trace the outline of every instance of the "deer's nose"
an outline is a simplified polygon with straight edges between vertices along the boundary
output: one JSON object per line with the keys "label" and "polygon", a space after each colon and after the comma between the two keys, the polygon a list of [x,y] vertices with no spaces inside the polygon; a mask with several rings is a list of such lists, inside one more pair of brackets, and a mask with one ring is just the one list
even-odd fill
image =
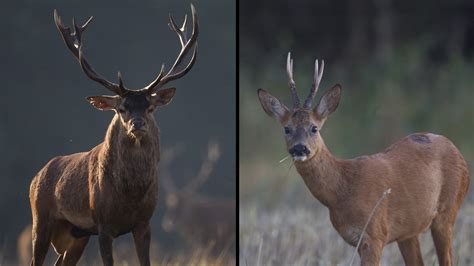
{"label": "deer's nose", "polygon": [[302,144],[298,144],[294,146],[289,150],[289,153],[293,156],[308,156],[310,153],[309,149],[306,146]]}
{"label": "deer's nose", "polygon": [[131,122],[132,130],[143,130],[143,128],[144,128],[146,124],[145,120],[141,119],[133,119]]}

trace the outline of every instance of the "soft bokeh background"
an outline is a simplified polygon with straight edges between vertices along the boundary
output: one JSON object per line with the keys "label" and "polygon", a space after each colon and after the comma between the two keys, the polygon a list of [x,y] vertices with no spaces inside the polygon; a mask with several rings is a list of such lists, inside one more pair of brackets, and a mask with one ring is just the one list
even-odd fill
{"label": "soft bokeh background", "polygon": [[[152,0],[138,1],[21,0],[2,2],[0,9],[1,38],[0,69],[2,84],[0,95],[0,265],[16,259],[16,240],[19,233],[31,220],[28,197],[29,184],[32,178],[43,165],[54,156],[89,150],[102,141],[113,113],[97,111],[85,101],[85,96],[111,93],[87,78],[63,42],[54,24],[53,9],[57,8],[65,25],[70,25],[73,15],[80,23],[92,15],[95,19],[84,34],[84,47],[87,58],[97,71],[112,81],[116,81],[116,72],[120,70],[128,87],[139,88],[147,84],[156,77],[163,62],[168,68],[174,61],[180,48],[178,37],[167,26],[169,12],[180,24],[185,14],[191,15],[190,1]],[[173,103],[156,111],[156,118],[161,129],[161,142],[164,149],[180,144],[186,149],[179,157],[179,161],[172,163],[170,171],[178,186],[184,185],[198,170],[206,153],[208,141],[212,138],[219,143],[222,154],[210,179],[200,190],[201,194],[211,197],[235,198],[236,184],[235,131],[236,102],[235,95],[236,71],[235,54],[236,48],[235,1],[201,0],[192,1],[196,7],[200,23],[199,48],[197,61],[193,68],[185,77],[168,85],[178,87]],[[164,213],[162,197],[152,220],[153,236],[161,247],[151,251],[153,255],[170,254],[170,249],[182,249],[185,241],[175,234],[165,234],[161,228],[161,217]],[[134,249],[128,247],[125,260],[133,264],[137,263]],[[97,256],[96,238],[92,238],[87,251],[92,256]],[[123,236],[124,242],[131,243],[131,236]]]}
{"label": "soft bokeh background", "polygon": [[[286,155],[282,126],[263,112],[257,97],[257,88],[264,88],[287,104],[291,103],[285,68],[287,51],[292,51],[295,81],[301,98],[306,97],[310,87],[315,58],[325,59],[326,67],[317,101],[324,92],[336,83],[342,84],[342,99],[338,109],[327,121],[322,131],[327,147],[339,158],[348,158],[378,152],[409,133],[420,131],[428,131],[448,136],[462,152],[472,171],[474,163],[474,75],[474,3],[466,0],[448,1],[404,1],[382,0],[342,1],[317,0],[297,1],[278,0],[252,1],[240,1],[239,55],[240,59],[239,134],[240,143],[239,182],[240,199],[239,238],[240,243],[239,256],[241,265],[270,264],[327,265],[348,264],[354,250],[339,237],[330,223],[327,209],[312,197],[289,160],[279,163]],[[454,257],[458,265],[474,265],[474,194],[472,186],[457,219],[454,246]],[[427,265],[437,264],[433,243],[428,233],[423,236],[422,250]],[[383,258],[383,265],[403,265],[398,248],[394,243],[386,248]]]}

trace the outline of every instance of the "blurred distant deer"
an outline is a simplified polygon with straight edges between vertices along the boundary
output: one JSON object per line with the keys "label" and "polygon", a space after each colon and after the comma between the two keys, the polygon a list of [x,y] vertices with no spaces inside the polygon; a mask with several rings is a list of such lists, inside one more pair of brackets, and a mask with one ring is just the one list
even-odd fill
{"label": "blurred distant deer", "polygon": [[210,142],[206,156],[196,176],[180,189],[176,188],[172,180],[172,176],[169,171],[169,165],[179,153],[182,148],[178,147],[163,152],[162,161],[161,183],[166,195],[166,211],[162,222],[162,226],[165,231],[176,231],[194,245],[207,246],[211,244],[213,245],[212,249],[214,253],[219,253],[222,251],[228,251],[235,252],[236,242],[236,203],[235,199],[227,198],[214,198],[205,196],[197,192],[200,187],[204,184],[211,174],[213,169],[214,165],[220,156],[220,152],[218,144],[214,142]]}
{"label": "blurred distant deer", "polygon": [[[406,265],[423,265],[423,260],[418,236],[430,227],[440,265],[453,265],[451,245],[455,220],[469,186],[469,175],[466,162],[460,152],[450,140],[443,136],[430,133],[414,133],[393,144],[383,152],[350,160],[337,159],[325,145],[320,131],[329,115],[335,111],[341,98],[341,86],[337,84],[324,94],[316,107],[312,108],[312,103],[317,92],[324,70],[324,60],[320,67],[316,59],[313,81],[309,95],[301,107],[293,76],[293,61],[288,53],[286,70],[293,103],[291,110],[279,100],[262,89],[258,89],[258,96],[265,112],[279,121],[283,128],[288,152],[293,159],[295,167],[313,196],[328,208],[332,224],[345,241],[354,246],[360,245],[358,251],[363,265],[379,265],[383,247],[389,243],[397,242]],[[390,188],[392,193],[381,202],[380,199]],[[355,141],[364,136],[353,136]],[[373,208],[380,203],[379,209]],[[363,230],[369,220],[367,228]]]}
{"label": "blurred distant deer", "polygon": [[32,227],[30,223],[23,229],[18,237],[17,242],[17,249],[18,263],[23,266],[29,265],[31,260],[32,239],[31,234]]}
{"label": "blurred distant deer", "polygon": [[[113,265],[112,241],[119,236],[131,232],[133,236],[140,265],[150,265],[150,256],[149,251],[151,234],[149,223],[155,208],[158,196],[158,165],[160,158],[160,149],[159,128],[153,114],[157,109],[170,103],[175,93],[176,88],[162,88],[169,82],[183,77],[192,67],[196,59],[198,26],[196,9],[191,4],[193,32],[188,36],[185,17],[183,25],[179,28],[171,16],[169,26],[178,36],[180,43],[180,50],[173,64],[165,74],[163,64],[157,77],[145,87],[135,90],[126,88],[119,72],[118,83],[111,82],[96,72],[85,58],[83,52],[83,33],[91,21],[92,17],[81,26],[76,24],[74,18],[72,29],[64,26],[55,9],[54,21],[67,48],[79,62],[82,69],[89,78],[99,83],[117,95],[111,96],[95,96],[87,97],[88,102],[99,110],[115,111],[115,115],[109,125],[104,141],[89,151],[53,158],[40,170],[31,182],[30,191],[30,199],[33,221],[32,225],[33,251],[32,265],[42,265],[51,243],[59,255],[56,265],[74,265],[78,262],[91,235],[98,235],[100,251],[104,265]],[[184,59],[191,54],[189,62],[183,66]]]}

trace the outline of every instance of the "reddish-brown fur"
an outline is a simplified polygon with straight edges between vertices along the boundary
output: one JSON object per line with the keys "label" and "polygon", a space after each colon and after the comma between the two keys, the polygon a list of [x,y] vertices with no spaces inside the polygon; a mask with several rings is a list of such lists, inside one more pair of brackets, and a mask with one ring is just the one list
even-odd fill
{"label": "reddish-brown fur", "polygon": [[[457,212],[466,194],[469,184],[469,175],[467,165],[462,155],[450,140],[443,136],[427,133],[418,133],[412,134],[393,144],[383,152],[350,160],[337,159],[327,148],[320,134],[320,130],[329,114],[336,109],[340,99],[341,87],[336,85],[324,95],[316,109],[301,108],[296,104],[291,111],[277,99],[263,90],[259,90],[259,97],[264,109],[268,114],[277,118],[287,131],[286,139],[288,150],[293,153],[295,167],[313,196],[329,209],[330,219],[334,227],[347,243],[356,246],[371,212],[385,191],[390,188],[392,192],[381,202],[363,235],[361,244],[358,250],[362,265],[378,265],[384,245],[397,241],[406,265],[423,265],[418,235],[430,227],[440,265],[453,265],[451,245]],[[301,149],[293,149],[299,145]]]}
{"label": "reddish-brown fur", "polygon": [[[153,213],[158,197],[158,163],[160,159],[159,129],[152,113],[159,107],[168,104],[175,94],[175,88],[162,89],[162,86],[185,75],[192,67],[196,59],[196,41],[198,32],[197,13],[191,4],[193,27],[191,37],[186,34],[186,19],[182,27],[178,27],[170,15],[170,28],[178,35],[181,45],[181,50],[175,62],[166,74],[163,66],[157,78],[144,88],[137,90],[126,89],[119,71],[119,83],[112,83],[97,73],[90,65],[82,53],[82,35],[91,21],[92,17],[81,26],[77,25],[74,19],[72,29],[64,26],[55,9],[54,16],[55,23],[67,47],[78,60],[83,70],[87,76],[118,95],[112,96],[93,96],[86,99],[99,110],[112,110],[116,113],[108,128],[104,142],[89,151],[52,158],[34,178],[30,186],[30,201],[33,219],[32,230],[33,257],[30,265],[42,265],[51,242],[59,257],[55,265],[76,265],[91,235],[98,234],[100,251],[104,265],[113,265],[112,244],[113,239],[125,233],[132,232],[140,265],[150,265],[149,247],[151,235],[149,221]],[[182,61],[193,47],[193,54],[187,66],[179,70]]]}
{"label": "reddish-brown fur", "polygon": [[75,264],[79,258],[91,234],[98,234],[101,250],[105,264],[112,262],[112,254],[111,245],[113,238],[125,233],[133,232],[141,264],[146,264],[148,248],[139,246],[149,243],[150,233],[148,223],[155,207],[158,194],[157,167],[159,160],[159,133],[157,125],[150,121],[149,128],[149,137],[143,137],[139,145],[125,133],[117,114],[112,121],[107,132],[105,141],[90,151],[54,158],[36,175],[31,184],[30,197],[33,219],[33,265],[42,265],[50,242],[60,256],[57,263],[66,265]]}

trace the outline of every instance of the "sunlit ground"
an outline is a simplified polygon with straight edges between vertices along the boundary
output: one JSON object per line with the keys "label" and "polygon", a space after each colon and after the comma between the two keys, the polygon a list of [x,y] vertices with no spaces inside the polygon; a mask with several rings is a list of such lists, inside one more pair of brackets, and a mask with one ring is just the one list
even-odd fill
{"label": "sunlit ground", "polygon": [[[155,241],[152,241],[150,249],[150,257],[152,265],[198,265],[202,266],[209,265],[236,265],[235,251],[229,250],[223,250],[217,253],[213,252],[213,244],[203,247],[194,246],[183,243],[182,247],[172,250],[168,248],[163,244],[159,244]],[[135,250],[132,237],[129,235],[124,235],[114,241],[113,253],[115,265],[121,265],[125,266],[132,265],[139,265],[138,259]],[[101,259],[96,236],[92,236],[83,255],[77,265],[103,265]],[[23,258],[20,254],[16,260],[1,260],[0,265],[29,265],[31,245],[25,245],[23,248]],[[56,253],[50,248],[45,261],[44,265],[53,265],[57,257]],[[0,252],[0,260],[2,257]]]}

